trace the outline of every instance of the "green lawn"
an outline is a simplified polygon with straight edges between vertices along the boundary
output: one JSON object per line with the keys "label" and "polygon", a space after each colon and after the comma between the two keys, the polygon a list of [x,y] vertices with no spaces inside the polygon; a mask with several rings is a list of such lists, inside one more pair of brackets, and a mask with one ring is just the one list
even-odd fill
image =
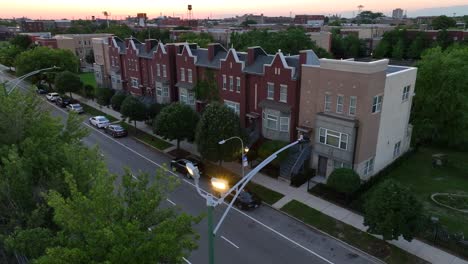
{"label": "green lawn", "polygon": [[414,264],[421,263],[426,263],[425,261],[396,247],[357,229],[351,226],[347,225],[340,221],[330,217],[300,202],[293,200],[281,208],[281,210],[303,221],[308,224],[317,228],[358,248],[390,264],[410,263]]}
{"label": "green lawn", "polygon": [[135,128],[132,126],[124,122],[119,123],[128,131],[130,135],[154,147],[160,150],[163,150],[168,148],[172,146],[172,144],[160,139],[157,137],[149,134],[143,131],[138,129],[137,133],[135,133]]}
{"label": "green lawn", "polygon": [[95,78],[94,73],[82,73],[81,72],[80,77],[84,85],[89,84],[96,88],[97,87]]}
{"label": "green lawn", "polygon": [[91,116],[104,116],[108,118],[110,122],[114,122],[119,120],[114,117],[110,115],[108,115],[101,111],[82,102],[80,102],[81,107],[82,106],[85,113],[90,115]]}
{"label": "green lawn", "polygon": [[[451,232],[464,232],[466,238],[468,235],[468,214],[454,211],[440,206],[436,204],[430,199],[430,195],[437,192],[444,193],[463,193],[468,194],[468,152],[459,152],[451,150],[445,150],[430,148],[421,148],[416,152],[407,160],[388,175],[389,177],[394,179],[409,187],[422,202],[428,215],[439,217],[441,224],[447,227]],[[444,167],[434,168],[431,166],[432,155],[436,153],[444,153],[448,155],[448,165]]]}

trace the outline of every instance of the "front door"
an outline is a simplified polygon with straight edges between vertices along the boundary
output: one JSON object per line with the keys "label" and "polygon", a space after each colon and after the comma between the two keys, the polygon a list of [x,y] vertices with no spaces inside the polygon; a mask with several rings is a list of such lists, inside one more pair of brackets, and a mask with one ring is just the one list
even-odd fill
{"label": "front door", "polygon": [[328,158],[321,156],[319,156],[318,165],[318,174],[316,175],[326,177],[327,168]]}

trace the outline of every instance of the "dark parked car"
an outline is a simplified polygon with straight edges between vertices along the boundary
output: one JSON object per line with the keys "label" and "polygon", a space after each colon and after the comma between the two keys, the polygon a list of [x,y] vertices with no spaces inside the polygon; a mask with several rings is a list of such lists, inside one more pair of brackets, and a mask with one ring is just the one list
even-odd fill
{"label": "dark parked car", "polygon": [[[246,191],[245,189],[241,191],[233,205],[242,210],[247,210],[256,208],[260,206],[261,202],[260,198],[255,195],[247,190]],[[230,198],[232,199],[232,195]]]}
{"label": "dark parked car", "polygon": [[194,157],[186,157],[188,158],[179,159],[175,159],[171,161],[170,166],[171,169],[175,169],[176,171],[181,173],[185,175],[188,178],[192,178],[186,167],[186,164],[190,162],[199,169],[200,174],[201,176],[203,172],[203,168],[201,162],[201,161]]}
{"label": "dark parked car", "polygon": [[60,97],[55,100],[55,104],[63,108],[64,108],[68,105],[76,102],[77,101],[68,98]]}
{"label": "dark parked car", "polygon": [[113,137],[124,137],[128,135],[127,131],[121,126],[119,125],[110,125],[104,128],[105,133],[109,134]]}
{"label": "dark parked car", "polygon": [[39,88],[37,90],[36,88],[36,93],[39,94],[43,95],[41,94],[47,94],[47,91],[43,89]]}

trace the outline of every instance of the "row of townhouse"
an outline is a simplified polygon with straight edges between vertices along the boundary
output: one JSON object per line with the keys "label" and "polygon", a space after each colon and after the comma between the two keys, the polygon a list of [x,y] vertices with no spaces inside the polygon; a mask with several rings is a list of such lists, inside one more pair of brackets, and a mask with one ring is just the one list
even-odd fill
{"label": "row of townhouse", "polygon": [[[115,90],[124,90],[134,95],[148,97],[159,103],[182,102],[201,112],[206,103],[195,98],[195,89],[197,82],[212,76],[217,84],[221,100],[240,117],[241,126],[246,129],[252,139],[264,138],[274,140],[291,141],[302,135],[310,139],[307,147],[298,149],[298,153],[289,157],[294,166],[287,167],[290,173],[297,165],[308,161],[320,177],[327,177],[336,167],[349,167],[355,169],[364,180],[371,176],[409,149],[412,127],[408,124],[417,69],[409,67],[390,66],[387,59],[371,62],[360,62],[345,60],[319,59],[312,50],[301,51],[299,55],[286,56],[280,50],[274,55],[268,54],[260,47],[251,47],[245,52],[239,52],[233,49],[225,49],[221,44],[211,44],[206,48],[199,48],[196,44],[180,43],[164,44],[155,40],[146,40],[143,44],[133,38],[122,40],[116,37],[95,41],[95,52],[101,59],[96,61],[95,72],[98,83],[107,84]],[[311,155],[300,155],[308,149]]]}

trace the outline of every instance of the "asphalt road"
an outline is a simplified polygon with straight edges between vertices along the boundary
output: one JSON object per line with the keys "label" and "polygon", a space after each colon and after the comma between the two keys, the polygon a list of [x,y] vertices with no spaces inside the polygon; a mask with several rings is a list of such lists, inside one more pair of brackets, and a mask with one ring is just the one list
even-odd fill
{"label": "asphalt road", "polygon": [[[254,211],[245,212],[232,208],[218,232],[215,241],[215,263],[292,263],[296,264],[307,263],[378,263],[379,261],[330,237],[308,227],[267,206],[262,206]],[[135,172],[142,171],[152,174],[170,161],[169,157],[131,138],[114,139],[84,122],[84,126],[90,127],[90,134],[82,142],[91,147],[97,146],[100,150],[107,165],[112,173],[122,174],[124,166]],[[178,174],[181,184],[168,197],[166,206],[173,206],[187,213],[194,215],[204,214],[206,210],[206,201],[198,195],[191,181]],[[208,248],[207,241],[207,224],[205,218],[195,228],[201,236],[198,242],[199,248],[193,252],[184,262],[197,264],[207,263]],[[67,116],[67,112],[51,104],[46,103],[52,114],[63,119]],[[223,205],[215,209],[215,222],[216,224],[227,206]],[[201,182],[203,188],[208,189],[207,182]],[[20,88],[27,89],[28,85],[24,83]]]}

